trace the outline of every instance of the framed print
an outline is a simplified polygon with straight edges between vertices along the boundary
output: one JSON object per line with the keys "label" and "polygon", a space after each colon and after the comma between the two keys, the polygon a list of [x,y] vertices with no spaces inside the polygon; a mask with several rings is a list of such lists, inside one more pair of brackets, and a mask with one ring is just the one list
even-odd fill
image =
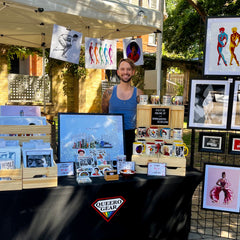
{"label": "framed print", "polygon": [[232,107],[232,112],[231,125],[231,129],[240,130],[240,81],[235,81],[234,86],[233,102]]}
{"label": "framed print", "polygon": [[204,75],[229,76],[240,76],[239,60],[240,61],[239,41],[238,37],[240,28],[239,27],[240,21],[240,17],[208,17],[206,23],[205,53],[204,60]]}
{"label": "framed print", "polygon": [[229,134],[229,144],[228,153],[231,154],[240,154],[240,134]]}
{"label": "framed print", "polygon": [[58,116],[58,131],[58,136],[59,156],[60,162],[75,162],[78,158],[80,156],[92,157],[94,162],[97,162],[97,166],[98,165],[115,158],[119,155],[123,155],[124,153],[123,118],[123,114],[108,114],[74,113],[59,113]]}
{"label": "framed print", "polygon": [[207,80],[193,79],[191,80],[190,95],[190,103],[189,110],[188,127],[191,128],[227,129],[227,122],[229,99],[230,83],[229,81],[213,80]]}
{"label": "framed print", "polygon": [[206,163],[204,167],[203,195],[202,202],[202,209],[208,209],[221,211],[232,212],[239,212],[240,202],[240,168],[235,166],[220,165],[210,164]]}
{"label": "framed print", "polygon": [[224,153],[225,149],[225,138],[226,134],[225,133],[213,132],[200,132],[199,135],[199,152],[211,152]]}

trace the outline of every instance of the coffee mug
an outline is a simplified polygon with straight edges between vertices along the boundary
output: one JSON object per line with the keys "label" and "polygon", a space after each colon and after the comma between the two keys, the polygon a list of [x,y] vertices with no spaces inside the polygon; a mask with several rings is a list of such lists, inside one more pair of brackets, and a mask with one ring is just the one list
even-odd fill
{"label": "coffee mug", "polygon": [[164,139],[170,139],[171,137],[171,128],[162,128],[160,131],[160,137],[162,137]]}
{"label": "coffee mug", "polygon": [[150,101],[151,99],[151,104],[160,104],[160,97],[157,95],[151,95]]}
{"label": "coffee mug", "polygon": [[155,143],[153,142],[147,142],[146,145],[146,154],[148,155],[152,155],[150,156],[155,155],[156,149],[155,151],[156,146],[155,148]]}
{"label": "coffee mug", "polygon": [[173,139],[180,140],[182,139],[182,134],[183,132],[181,128],[173,128],[172,132],[173,130]]}
{"label": "coffee mug", "polygon": [[183,105],[183,96],[176,96],[172,97],[172,104],[177,105]]}
{"label": "coffee mug", "polygon": [[156,153],[162,153],[162,147],[164,144],[164,140],[158,139],[156,139],[155,142],[156,149]]}
{"label": "coffee mug", "polygon": [[142,138],[140,138],[135,141],[142,143],[144,151],[142,152],[145,152],[146,148],[146,140]]}
{"label": "coffee mug", "polygon": [[147,129],[147,135],[151,138],[157,138],[158,137],[158,133],[159,133],[158,127],[151,127]]}
{"label": "coffee mug", "polygon": [[162,154],[166,156],[172,156],[173,152],[173,144],[169,143],[165,143],[163,146],[163,149]]}
{"label": "coffee mug", "polygon": [[185,146],[187,145],[182,141],[184,140],[175,140],[172,142],[173,146],[173,152],[174,152],[176,144],[183,144]]}
{"label": "coffee mug", "polygon": [[144,151],[145,150],[144,147],[143,143],[139,142],[134,142],[133,145],[133,155],[141,155]]}
{"label": "coffee mug", "polygon": [[139,99],[140,97],[140,103],[139,101],[140,104],[147,105],[148,103],[148,95],[140,95]]}
{"label": "coffee mug", "polygon": [[163,97],[162,104],[165,105],[171,105],[171,101],[172,99],[170,95],[164,95]]}
{"label": "coffee mug", "polygon": [[188,155],[189,151],[188,147],[184,144],[176,144],[175,147],[174,151],[174,155],[177,157],[183,157]]}
{"label": "coffee mug", "polygon": [[142,138],[147,137],[147,127],[142,127],[144,126],[140,127],[142,126],[138,127],[137,128],[137,136],[138,138]]}

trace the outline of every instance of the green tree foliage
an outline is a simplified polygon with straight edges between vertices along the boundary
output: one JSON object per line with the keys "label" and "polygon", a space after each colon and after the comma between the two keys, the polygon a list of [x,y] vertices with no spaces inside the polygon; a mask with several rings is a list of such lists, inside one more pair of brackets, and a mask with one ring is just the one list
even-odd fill
{"label": "green tree foliage", "polygon": [[179,58],[180,57],[184,57],[186,59],[198,58],[202,58],[204,49],[205,27],[205,21],[207,16],[236,16],[240,15],[240,0],[228,0],[230,1],[222,0],[166,0],[167,9],[168,17],[164,22],[163,41],[166,52],[177,54]]}

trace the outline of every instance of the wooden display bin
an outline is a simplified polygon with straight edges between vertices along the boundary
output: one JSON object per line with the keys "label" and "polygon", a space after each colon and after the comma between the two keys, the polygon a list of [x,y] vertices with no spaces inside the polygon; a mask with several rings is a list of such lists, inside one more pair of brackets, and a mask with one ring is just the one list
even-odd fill
{"label": "wooden display bin", "polygon": [[155,156],[141,155],[132,155],[132,161],[136,162],[135,163],[135,165],[136,173],[143,174],[147,174],[147,166],[149,162],[164,163],[166,163],[166,175],[170,175],[185,176],[186,174],[186,158],[184,157],[176,157],[164,156],[160,154]]}
{"label": "wooden display bin", "polygon": [[44,167],[28,168],[24,168],[23,166],[23,180],[22,178],[23,185],[23,189],[40,188],[56,187],[58,183],[58,181],[57,166],[55,162],[53,167]]}
{"label": "wooden display bin", "polygon": [[18,168],[20,169],[8,169],[0,170],[0,178],[2,179],[6,178],[10,180],[1,180],[0,183],[0,191],[20,190],[22,190],[22,168]]}
{"label": "wooden display bin", "polygon": [[7,136],[0,136],[0,138],[2,138],[6,140],[19,140],[19,144],[22,145],[23,142],[27,142],[32,139],[35,140],[41,139],[45,142],[50,142],[51,144],[51,126],[52,125],[49,124],[45,125],[1,125],[0,128],[0,135],[9,135]]}
{"label": "wooden display bin", "polygon": [[184,118],[184,106],[180,105],[171,105],[167,106],[163,105],[142,105],[138,104],[137,107],[137,127],[142,126],[148,127],[153,126],[157,126],[161,128],[165,127],[174,128],[183,128]]}

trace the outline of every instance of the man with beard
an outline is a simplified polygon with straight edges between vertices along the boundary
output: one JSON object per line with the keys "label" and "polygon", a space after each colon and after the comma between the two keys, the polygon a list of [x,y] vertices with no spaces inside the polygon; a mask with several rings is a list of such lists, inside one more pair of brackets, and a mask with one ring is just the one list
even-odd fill
{"label": "man with beard", "polygon": [[102,113],[124,114],[124,125],[125,147],[125,153],[127,161],[131,161],[132,151],[132,146],[135,139],[136,118],[136,114],[137,104],[139,101],[139,95],[143,95],[143,91],[131,85],[131,79],[135,72],[135,65],[131,59],[121,59],[119,62],[117,73],[120,79],[120,83],[106,90],[103,95],[102,102]]}

